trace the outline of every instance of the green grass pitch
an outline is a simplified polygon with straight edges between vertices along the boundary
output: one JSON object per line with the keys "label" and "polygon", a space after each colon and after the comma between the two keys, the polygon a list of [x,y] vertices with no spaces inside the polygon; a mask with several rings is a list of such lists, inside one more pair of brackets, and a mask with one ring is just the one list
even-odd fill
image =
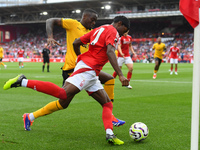
{"label": "green grass pitch", "polygon": [[[152,80],[154,64],[149,64],[135,63],[131,84],[134,88],[130,90],[122,86],[117,76],[115,86],[115,98],[113,112],[116,117],[126,121],[125,125],[121,127],[114,127],[114,132],[119,139],[123,140],[125,144],[121,146],[113,146],[108,144],[105,139],[105,133],[101,116],[102,112],[101,106],[84,91],[77,94],[69,106],[66,110],[59,111],[47,116],[36,119],[33,124],[30,131],[25,131],[23,127],[23,122],[22,117],[23,113],[32,112],[42,107],[52,101],[56,100],[56,98],[38,92],[31,89],[21,87],[4,91],[2,88],[5,81],[21,73],[25,74],[28,79],[49,81],[61,86],[62,78],[60,68],[64,63],[50,63],[50,73],[42,72],[42,63],[24,63],[24,68],[19,70],[18,63],[4,63],[8,66],[5,70],[1,65],[0,77],[0,150],[9,150],[14,149],[25,150],[29,149],[36,150],[104,150],[118,149],[123,150],[186,150],[190,149],[191,113],[192,91],[192,64],[178,64],[178,76],[169,74],[170,64],[161,64],[156,80]],[[129,127],[135,122],[144,122],[148,127],[150,132],[147,139],[139,143],[133,141],[129,136]],[[110,64],[106,64],[102,71],[112,74],[113,70]],[[125,77],[127,73],[126,66],[122,66]]]}

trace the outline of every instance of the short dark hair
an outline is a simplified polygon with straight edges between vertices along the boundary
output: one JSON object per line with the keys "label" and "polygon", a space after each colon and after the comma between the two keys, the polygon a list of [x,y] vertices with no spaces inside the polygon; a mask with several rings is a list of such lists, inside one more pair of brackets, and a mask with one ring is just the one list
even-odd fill
{"label": "short dark hair", "polygon": [[96,11],[90,8],[88,8],[84,10],[83,13],[93,13],[98,14]]}
{"label": "short dark hair", "polygon": [[122,25],[126,26],[128,29],[129,31],[130,27],[130,23],[129,19],[124,16],[116,16],[113,21],[115,23],[119,22],[120,20],[122,23]]}

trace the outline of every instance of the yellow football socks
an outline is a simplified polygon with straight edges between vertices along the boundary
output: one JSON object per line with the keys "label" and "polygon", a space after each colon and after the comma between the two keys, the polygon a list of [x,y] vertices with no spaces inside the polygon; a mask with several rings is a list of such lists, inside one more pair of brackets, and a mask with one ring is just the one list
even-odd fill
{"label": "yellow football socks", "polygon": [[111,100],[115,99],[114,98],[114,89],[115,79],[110,79],[112,80],[108,80],[108,81],[104,83],[104,89],[108,95]]}
{"label": "yellow football socks", "polygon": [[0,63],[4,66],[6,65],[2,62]]}
{"label": "yellow football socks", "polygon": [[154,70],[154,73],[157,73],[158,70]]}
{"label": "yellow football socks", "polygon": [[38,117],[50,114],[58,110],[62,110],[64,108],[60,105],[59,100],[56,101],[54,101],[47,104],[47,105],[40,109],[34,112],[33,111],[34,118],[38,118]]}

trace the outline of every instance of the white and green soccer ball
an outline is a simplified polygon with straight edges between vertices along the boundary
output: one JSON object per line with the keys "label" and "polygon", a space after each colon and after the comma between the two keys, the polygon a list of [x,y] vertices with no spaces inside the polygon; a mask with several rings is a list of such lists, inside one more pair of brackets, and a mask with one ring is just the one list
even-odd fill
{"label": "white and green soccer ball", "polygon": [[148,127],[143,123],[141,122],[137,122],[133,124],[132,124],[129,130],[129,134],[131,138],[135,141],[141,141],[147,138],[149,133]]}

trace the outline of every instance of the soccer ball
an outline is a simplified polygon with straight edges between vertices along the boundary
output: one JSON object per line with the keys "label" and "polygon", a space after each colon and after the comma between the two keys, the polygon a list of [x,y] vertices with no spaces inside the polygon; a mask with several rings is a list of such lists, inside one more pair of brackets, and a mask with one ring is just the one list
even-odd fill
{"label": "soccer ball", "polygon": [[129,130],[129,134],[132,139],[134,139],[134,141],[141,141],[147,138],[149,133],[148,127],[143,123],[141,122],[135,122],[137,123],[132,124]]}

